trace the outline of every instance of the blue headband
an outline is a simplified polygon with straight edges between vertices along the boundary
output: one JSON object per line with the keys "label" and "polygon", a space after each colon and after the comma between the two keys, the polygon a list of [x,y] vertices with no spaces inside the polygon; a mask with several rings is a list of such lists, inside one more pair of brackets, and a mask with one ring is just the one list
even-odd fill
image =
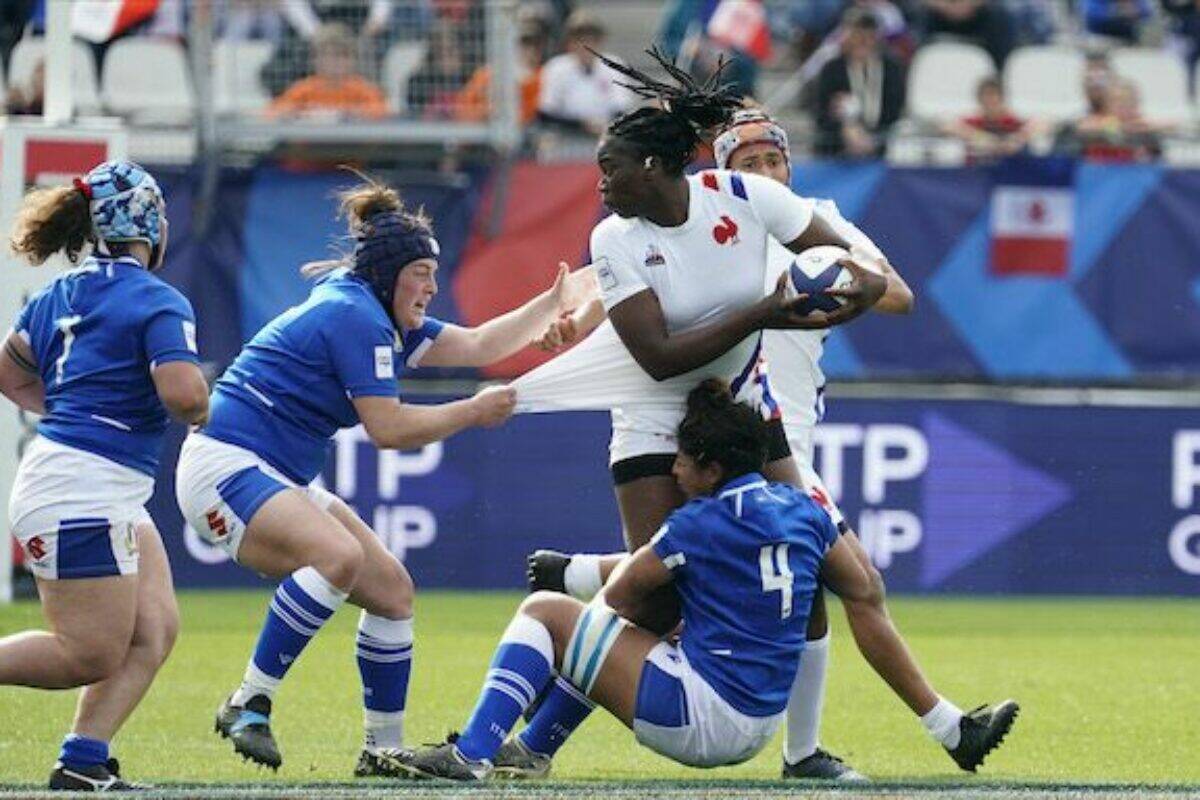
{"label": "blue headband", "polygon": [[353,254],[353,272],[368,284],[387,312],[391,316],[397,275],[404,266],[421,259],[436,260],[440,253],[440,246],[427,228],[416,223],[412,217],[393,211],[377,213],[363,222],[356,234],[356,244]]}

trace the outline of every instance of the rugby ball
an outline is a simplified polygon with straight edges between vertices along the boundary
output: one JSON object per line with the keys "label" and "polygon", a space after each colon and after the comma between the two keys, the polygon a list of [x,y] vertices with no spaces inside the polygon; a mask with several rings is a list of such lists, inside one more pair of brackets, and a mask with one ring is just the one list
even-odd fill
{"label": "rugby ball", "polygon": [[808,249],[797,255],[789,268],[788,291],[789,298],[808,295],[796,309],[803,316],[817,311],[832,312],[846,303],[842,298],[825,294],[826,290],[833,288],[842,288],[852,282],[854,276],[838,262],[849,257],[848,250],[837,246],[821,246]]}

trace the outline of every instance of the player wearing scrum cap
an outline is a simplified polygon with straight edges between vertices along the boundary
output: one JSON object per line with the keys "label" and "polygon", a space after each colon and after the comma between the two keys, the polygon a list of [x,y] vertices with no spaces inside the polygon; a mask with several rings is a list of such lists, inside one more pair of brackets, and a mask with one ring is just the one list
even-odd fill
{"label": "player wearing scrum cap", "polygon": [[355,773],[360,776],[392,774],[391,755],[401,746],[413,640],[413,584],[408,572],[350,507],[313,482],[325,464],[329,442],[337,430],[362,424],[371,440],[381,448],[410,449],[441,440],[469,427],[499,425],[513,412],[514,392],[508,387],[486,388],[470,399],[438,405],[412,405],[399,401],[398,365],[484,366],[513,354],[562,310],[567,276],[563,267],[553,287],[519,308],[475,328],[461,328],[426,316],[427,307],[436,292],[439,249],[428,218],[405,209],[395,190],[370,182],[342,193],[341,211],[349,220],[355,250],[345,260],[308,264],[305,273],[319,278],[307,300],[278,316],[253,337],[214,387],[211,420],[185,440],[177,472],[176,492],[184,516],[202,538],[256,573],[284,579],[275,592],[255,650],[240,685],[218,710],[215,727],[243,757],[276,769],[283,761],[270,727],[272,699],[292,663],[331,616],[346,600],[362,608],[355,649],[363,685],[365,741]]}

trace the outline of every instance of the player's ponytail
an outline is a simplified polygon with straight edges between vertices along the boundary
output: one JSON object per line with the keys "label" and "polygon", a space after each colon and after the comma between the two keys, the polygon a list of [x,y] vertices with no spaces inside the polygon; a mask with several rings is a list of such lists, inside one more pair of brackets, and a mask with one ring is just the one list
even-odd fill
{"label": "player's ponytail", "polygon": [[657,101],[657,107],[643,107],[619,116],[611,123],[606,132],[608,136],[624,140],[636,149],[638,159],[648,156],[657,157],[668,174],[677,175],[691,162],[705,132],[710,129],[725,127],[735,111],[742,107],[742,99],[732,86],[719,82],[727,62],[722,61],[712,76],[701,84],[656,48],[646,51],[668,74],[670,81],[659,81],[634,68],[597,54],[602,62],[630,80],[620,84],[643,98]]}
{"label": "player's ponytail", "polygon": [[26,197],[18,213],[10,238],[10,246],[14,254],[34,265],[40,265],[56,253],[63,252],[71,263],[76,264],[84,248],[94,239],[88,197],[77,188],[70,185],[32,190]]}
{"label": "player's ponytail", "polygon": [[701,383],[688,394],[686,414],[678,429],[679,449],[702,466],[715,462],[722,466],[727,480],[762,469],[767,459],[769,435],[761,415],[749,406],[734,399],[727,384],[711,377]]}

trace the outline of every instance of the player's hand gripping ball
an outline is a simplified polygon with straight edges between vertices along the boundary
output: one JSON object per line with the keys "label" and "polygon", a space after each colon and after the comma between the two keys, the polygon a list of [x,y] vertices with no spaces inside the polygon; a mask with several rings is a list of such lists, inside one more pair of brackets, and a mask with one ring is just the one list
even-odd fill
{"label": "player's hand gripping ball", "polygon": [[844,305],[847,301],[840,296],[826,294],[826,290],[844,288],[852,282],[853,274],[839,262],[851,256],[846,249],[836,246],[820,246],[808,249],[797,255],[789,269],[789,278],[787,284],[787,295],[789,299],[802,295],[807,295],[795,308],[796,314],[807,315],[817,311],[832,312]]}

